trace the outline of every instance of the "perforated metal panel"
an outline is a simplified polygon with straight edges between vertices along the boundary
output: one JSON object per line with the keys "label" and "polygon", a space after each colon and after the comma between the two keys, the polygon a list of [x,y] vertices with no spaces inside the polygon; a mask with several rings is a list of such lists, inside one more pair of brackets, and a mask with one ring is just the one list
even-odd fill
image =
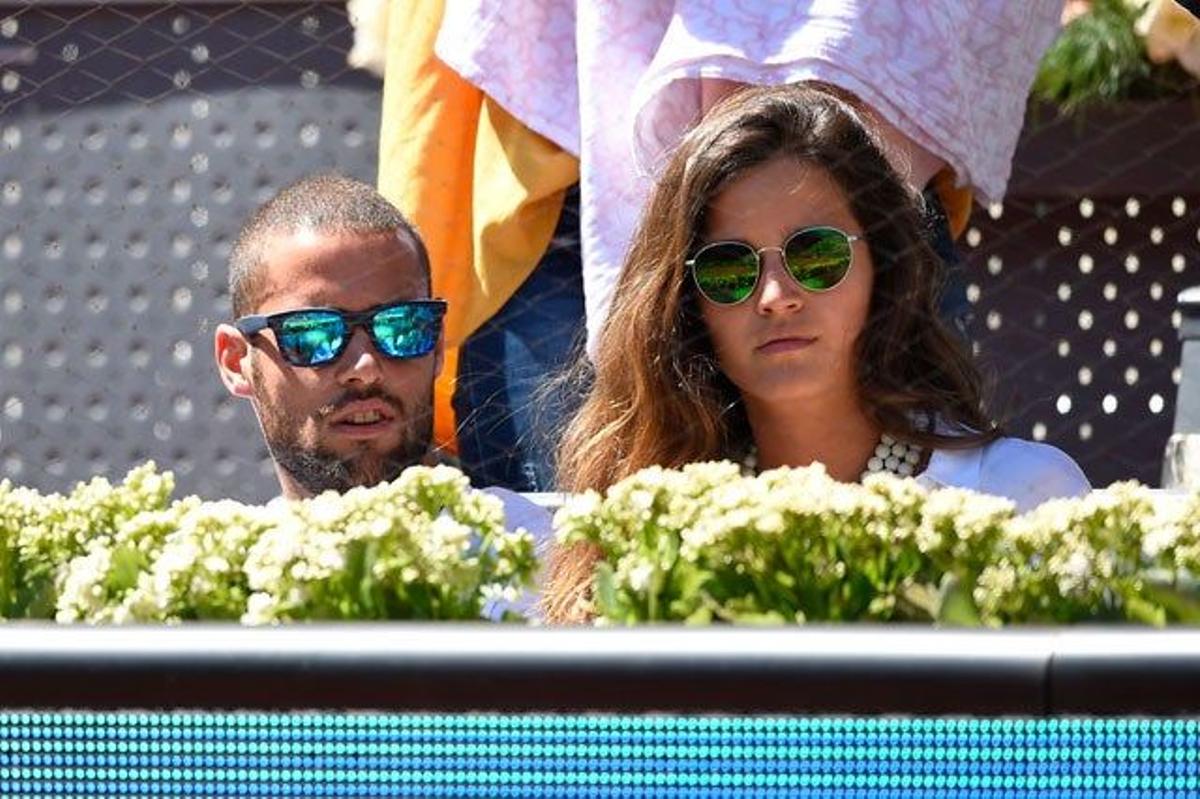
{"label": "perforated metal panel", "polygon": [[216,375],[211,342],[213,323],[229,318],[226,261],[232,240],[246,215],[282,185],[308,172],[330,168],[374,181],[380,97],[379,82],[344,65],[351,34],[343,6],[336,3],[142,3],[123,5],[6,4],[0,7],[0,34],[10,62],[0,76],[0,475],[45,490],[61,490],[96,473],[117,477],[147,457],[176,472],[180,491],[261,501],[278,491],[250,406],[228,396]]}
{"label": "perforated metal panel", "polygon": [[1159,482],[1164,446],[1171,432],[1179,375],[1177,294],[1200,278],[1200,94],[1177,99],[1091,112],[1082,118],[1053,119],[1045,108],[1028,124],[1016,157],[1009,194],[1003,205],[976,212],[962,243],[969,260],[969,296],[977,308],[970,332],[984,362],[993,368],[1000,405],[1012,434],[1053,443],[1076,458],[1096,486],[1131,477],[1153,485]]}

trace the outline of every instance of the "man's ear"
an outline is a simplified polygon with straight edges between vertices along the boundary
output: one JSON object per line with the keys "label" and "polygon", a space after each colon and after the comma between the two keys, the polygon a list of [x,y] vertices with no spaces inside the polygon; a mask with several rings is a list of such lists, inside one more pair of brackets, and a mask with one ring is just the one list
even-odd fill
{"label": "man's ear", "polygon": [[435,359],[433,376],[435,380],[439,377],[442,371],[444,364],[445,341],[444,330],[439,333],[439,337],[434,351]]}
{"label": "man's ear", "polygon": [[250,347],[243,334],[230,324],[221,324],[215,329],[214,346],[215,357],[220,376],[228,391],[235,396],[250,398],[254,396],[253,385],[249,377],[250,361]]}

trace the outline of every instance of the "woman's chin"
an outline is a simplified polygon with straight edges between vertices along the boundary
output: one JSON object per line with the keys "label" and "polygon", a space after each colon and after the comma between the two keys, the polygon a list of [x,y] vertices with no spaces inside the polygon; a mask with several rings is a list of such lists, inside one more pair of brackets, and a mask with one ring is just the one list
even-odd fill
{"label": "woman's chin", "polygon": [[[829,369],[776,369],[773,373],[739,385],[744,400],[749,408],[759,407],[774,413],[803,414],[808,408],[814,412],[827,413],[829,408],[845,407],[847,412],[859,402],[857,384],[853,380],[831,381]],[[828,421],[828,417],[822,417],[819,421]]]}

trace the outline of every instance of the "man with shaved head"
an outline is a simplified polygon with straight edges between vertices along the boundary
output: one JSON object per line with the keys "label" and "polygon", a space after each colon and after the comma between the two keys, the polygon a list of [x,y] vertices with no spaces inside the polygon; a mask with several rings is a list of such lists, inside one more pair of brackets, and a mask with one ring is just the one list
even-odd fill
{"label": "man with shaved head", "polygon": [[[406,468],[430,458],[434,380],[442,367],[444,301],[431,298],[428,254],[418,234],[399,211],[368,184],[329,174],[306,178],[285,188],[252,215],[234,245],[230,265],[230,292],[236,321],[218,326],[215,335],[215,356],[222,380],[231,393],[251,401],[273,459],[284,498],[295,499],[393,480]],[[510,490],[485,489],[503,501],[508,529],[526,528],[540,544],[550,538],[549,512]],[[492,600],[483,615],[495,619],[507,612],[528,612],[534,604],[528,593],[516,601]]]}
{"label": "man with shaved head", "polygon": [[215,332],[215,354],[222,380],[231,393],[251,401],[273,459],[284,497],[295,498],[392,480],[407,466],[423,461],[429,454],[432,429],[432,386],[442,364],[441,323],[446,303],[431,299],[428,255],[417,233],[397,209],[367,184],[336,175],[317,175],[287,186],[252,215],[235,243],[230,262],[230,290],[236,322],[220,325]]}

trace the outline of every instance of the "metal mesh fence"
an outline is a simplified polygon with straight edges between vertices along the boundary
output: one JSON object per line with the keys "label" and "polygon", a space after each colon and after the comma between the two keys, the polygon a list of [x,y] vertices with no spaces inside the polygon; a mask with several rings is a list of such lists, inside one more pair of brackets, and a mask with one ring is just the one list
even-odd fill
{"label": "metal mesh fence", "polygon": [[[61,490],[96,473],[116,477],[148,457],[177,472],[181,491],[259,501],[276,493],[275,479],[250,408],[229,396],[218,380],[210,352],[212,325],[230,316],[225,264],[234,234],[252,208],[300,175],[331,168],[370,181],[375,179],[381,86],[375,78],[345,65],[352,35],[345,8],[340,2],[56,2],[0,2],[0,476],[44,490]],[[1034,114],[1018,151],[1005,204],[977,210],[960,247],[966,258],[972,344],[993,375],[1011,434],[1054,443],[1076,458],[1096,485],[1127,477],[1157,484],[1180,378],[1175,295],[1192,282],[1200,249],[1200,115],[1196,96],[1095,112],[1082,121]]]}
{"label": "metal mesh fence", "polygon": [[217,376],[211,352],[213,324],[231,317],[225,262],[238,229],[251,210],[286,183],[315,170],[334,169],[373,183],[377,153],[380,83],[345,64],[352,34],[343,3],[150,2],[100,3],[0,3],[2,157],[0,213],[0,475],[46,490],[61,490],[96,473],[117,477],[147,457],[175,471],[181,492],[264,500],[278,490],[252,411],[228,395]]}

